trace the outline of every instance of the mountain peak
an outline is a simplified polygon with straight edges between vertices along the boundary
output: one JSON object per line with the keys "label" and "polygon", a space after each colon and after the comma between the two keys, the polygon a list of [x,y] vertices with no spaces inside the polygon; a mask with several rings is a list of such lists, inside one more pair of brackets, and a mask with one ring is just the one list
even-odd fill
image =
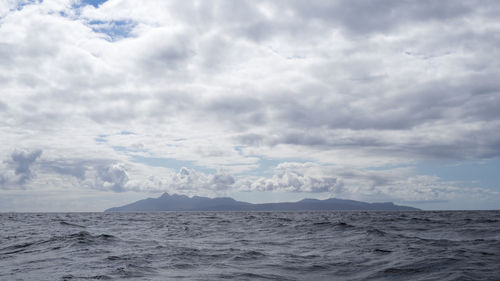
{"label": "mountain peak", "polygon": [[176,194],[170,195],[165,192],[160,197],[141,200],[121,207],[117,207],[106,210],[106,212],[126,212],[149,211],[318,211],[341,210],[367,210],[390,211],[415,211],[420,209],[411,207],[395,205],[391,202],[377,203],[370,203],[358,201],[332,198],[323,200],[313,199],[309,198],[296,202],[253,204],[245,202],[237,201],[229,197],[224,197],[212,198],[195,196],[191,197]]}

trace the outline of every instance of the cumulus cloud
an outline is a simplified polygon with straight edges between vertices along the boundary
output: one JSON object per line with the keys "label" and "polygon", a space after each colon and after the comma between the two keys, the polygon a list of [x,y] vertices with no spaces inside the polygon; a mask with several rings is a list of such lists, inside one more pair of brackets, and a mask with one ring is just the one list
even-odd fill
{"label": "cumulus cloud", "polygon": [[45,166],[46,172],[51,173],[57,177],[70,177],[73,181],[68,182],[69,186],[66,187],[93,189],[105,191],[122,192],[129,191],[129,176],[127,166],[123,163],[117,162],[111,159],[96,159],[92,160],[80,159],[74,159],[71,161],[61,161],[55,160],[47,161]]}
{"label": "cumulus cloud", "polygon": [[190,194],[194,194],[208,191],[216,193],[230,189],[235,182],[235,179],[231,175],[220,172],[212,174],[206,174],[183,166],[179,171],[166,179],[166,188]]}
{"label": "cumulus cloud", "polygon": [[105,189],[110,189],[114,191],[119,192],[124,191],[124,187],[127,183],[129,179],[126,170],[122,165],[118,164],[114,164],[109,166],[100,168],[97,172],[97,176],[98,182],[97,186],[101,186]]}
{"label": "cumulus cloud", "polygon": [[325,174],[320,166],[312,163],[287,163],[280,163],[275,169],[274,174],[271,178],[261,178],[250,181],[242,182],[241,189],[249,191],[279,191],[302,192],[308,192],[315,193],[319,192],[342,193],[344,190],[344,184],[341,177],[335,177]]}
{"label": "cumulus cloud", "polygon": [[183,167],[176,171],[165,169],[161,175],[144,177],[140,174],[133,173],[134,167],[127,168],[122,164],[113,164],[105,167],[100,167],[93,172],[89,172],[83,183],[89,188],[119,192],[129,191],[150,192],[171,192],[181,194],[200,195],[198,194],[215,195],[234,189],[236,181],[232,175],[223,172],[209,173],[204,173],[191,168]]}
{"label": "cumulus cloud", "polygon": [[129,172],[126,164],[113,159],[103,159],[96,158],[92,159],[78,158],[63,158],[61,159],[44,159],[39,162],[39,178],[33,178],[35,184],[40,185],[39,188],[43,188],[45,182],[56,182],[66,188],[85,189],[92,189],[104,191],[124,192],[130,190],[129,185]]}
{"label": "cumulus cloud", "polygon": [[11,154],[11,159],[3,161],[6,165],[6,169],[0,172],[0,186],[7,189],[23,187],[26,183],[30,181],[35,176],[32,167],[36,160],[41,156],[42,152],[41,150],[35,150],[30,152],[22,151],[16,151]]}
{"label": "cumulus cloud", "polygon": [[[363,170],[311,163],[283,162],[275,167],[270,177],[259,177],[247,175],[234,175],[223,171],[213,172],[204,172],[191,168],[183,167],[176,171],[166,168],[155,168],[144,165],[121,163],[111,159],[58,159],[40,159],[41,149],[29,152],[17,151],[11,154],[11,159],[5,160],[1,176],[2,189],[24,189],[26,185],[43,190],[54,184],[77,190],[95,190],[121,193],[131,191],[153,193],[165,192],[192,195],[218,196],[225,195],[229,192],[240,191],[318,193],[363,200],[390,200],[402,202],[432,202],[437,200],[443,202],[468,197],[484,200],[499,195],[493,191],[478,187],[470,188],[460,187],[456,182],[444,181],[436,176],[414,176],[411,168],[397,168],[382,170]],[[32,172],[35,163],[37,173]]]}
{"label": "cumulus cloud", "polygon": [[[51,159],[49,160],[44,160],[42,170],[45,174],[69,179],[66,187],[93,189],[104,191],[123,192],[129,191],[146,192],[171,192],[185,194],[215,194],[233,189],[235,188],[236,179],[230,174],[224,172],[206,173],[191,168],[183,167],[177,171],[166,168],[160,168],[153,172],[151,171],[152,167],[135,164],[127,164],[110,159],[66,159],[58,160]],[[141,169],[149,170],[149,172],[145,172]]]}

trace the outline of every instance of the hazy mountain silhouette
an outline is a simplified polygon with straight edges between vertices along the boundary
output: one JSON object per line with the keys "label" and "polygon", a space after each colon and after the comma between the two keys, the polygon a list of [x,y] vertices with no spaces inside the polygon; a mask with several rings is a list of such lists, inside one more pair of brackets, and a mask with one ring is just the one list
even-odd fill
{"label": "hazy mountain silhouette", "polygon": [[312,210],[372,210],[403,211],[420,210],[416,208],[396,205],[391,202],[381,203],[368,203],[359,201],[338,199],[332,198],[324,200],[310,199],[306,199],[296,202],[254,204],[245,202],[237,201],[229,197],[215,198],[200,197],[198,196],[189,197],[184,195],[171,195],[165,193],[157,198],[151,198],[140,200],[130,204],[105,210],[105,212],[130,212],[153,211],[289,211]]}

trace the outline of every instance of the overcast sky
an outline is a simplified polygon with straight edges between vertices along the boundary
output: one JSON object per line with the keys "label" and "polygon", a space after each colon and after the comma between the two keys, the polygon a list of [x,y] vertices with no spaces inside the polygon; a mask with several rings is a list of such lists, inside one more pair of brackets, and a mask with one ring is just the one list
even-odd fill
{"label": "overcast sky", "polygon": [[389,201],[426,209],[500,209],[500,1],[393,0],[365,1],[184,1],[143,1],[129,0],[87,1],[65,0],[29,1],[2,0],[0,5],[0,211],[98,211],[148,197],[158,197],[162,192],[207,196],[228,196],[250,202],[296,201],[305,198],[344,198],[374,202]]}

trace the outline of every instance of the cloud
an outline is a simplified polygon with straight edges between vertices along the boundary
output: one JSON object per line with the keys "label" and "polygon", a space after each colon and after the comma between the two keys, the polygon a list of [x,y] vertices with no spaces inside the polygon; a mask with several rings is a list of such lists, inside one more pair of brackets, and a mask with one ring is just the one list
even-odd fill
{"label": "cloud", "polygon": [[127,173],[125,169],[122,165],[118,164],[114,164],[97,170],[97,178],[99,183],[98,186],[102,186],[105,189],[110,189],[114,191],[119,192],[124,191],[124,187],[129,179]]}
{"label": "cloud", "polygon": [[[1,159],[7,159],[0,168],[2,188],[42,185],[49,182],[56,188],[74,187],[99,190],[152,192],[176,190],[187,192],[223,192],[233,190],[266,190],[321,193],[325,192],[376,195],[392,193],[402,197],[427,198],[417,189],[426,190],[431,198],[438,187],[458,185],[434,179],[435,187],[429,188],[415,171],[367,172],[369,168],[412,164],[424,161],[454,161],[492,159],[500,156],[500,142],[498,62],[500,37],[498,18],[500,7],[498,1],[424,1],[418,4],[410,1],[294,1],[215,1],[208,2],[160,1],[143,3],[110,0],[98,5],[75,5],[74,1],[8,1],[0,5],[0,134],[2,138]],[[11,151],[17,147],[42,149],[44,158],[36,157],[29,165],[29,153],[22,154],[26,163],[17,174]],[[279,165],[262,173],[261,158],[277,162],[308,161],[317,166]],[[147,159],[159,159],[163,167],[148,166]],[[121,131],[132,131],[135,135],[120,135]]]}
{"label": "cloud", "polygon": [[220,172],[212,174],[206,174],[189,168],[183,167],[175,174],[173,174],[165,181],[167,190],[172,190],[184,193],[193,194],[206,193],[207,191],[215,193],[231,189],[236,180],[230,175]]}
{"label": "cloud", "polygon": [[46,175],[53,175],[53,177],[70,177],[66,187],[93,189],[107,191],[122,192],[130,190],[128,186],[129,181],[129,177],[127,169],[124,163],[121,163],[111,159],[70,159],[72,160],[67,159],[53,160],[46,160],[43,165]]}
{"label": "cloud", "polygon": [[1,178],[1,188],[6,190],[30,188],[37,191],[50,190],[53,185],[76,190],[91,190],[121,193],[133,191],[138,192],[158,193],[163,192],[191,195],[219,196],[241,191],[310,193],[309,194],[327,193],[333,196],[373,201],[405,201],[432,202],[438,200],[448,202],[468,197],[483,200],[500,195],[493,191],[478,187],[460,187],[459,182],[445,181],[436,176],[414,175],[412,167],[397,167],[380,170],[365,170],[312,163],[283,162],[277,165],[269,177],[263,177],[242,174],[236,175],[222,171],[213,172],[202,172],[192,168],[182,167],[177,171],[161,167],[152,167],[137,163],[122,163],[112,159],[39,159],[42,151],[35,150],[30,152],[18,151],[11,154],[11,159],[3,162],[7,166],[2,169]]}
{"label": "cloud", "polygon": [[35,175],[32,169],[32,166],[35,162],[42,154],[42,150],[34,150],[30,152],[24,151],[16,151],[11,154],[11,159],[3,162],[6,164],[6,168],[4,171],[0,171],[0,186],[5,189],[21,188],[28,182],[33,179]]}
{"label": "cloud", "polygon": [[441,1],[439,4],[432,1],[422,1],[418,3],[404,1],[388,0],[373,2],[360,0],[350,1],[348,5],[343,1],[319,1],[321,0],[305,4],[300,1],[294,1],[292,5],[294,10],[304,21],[317,19],[333,26],[341,26],[346,32],[356,34],[368,34],[376,32],[389,32],[395,29],[403,27],[411,23],[415,24],[423,24],[434,21],[447,21],[467,16],[473,10],[469,1]]}
{"label": "cloud", "polygon": [[58,160],[44,161],[43,166],[48,172],[52,172],[61,175],[67,175],[72,176],[78,179],[83,180],[88,169],[88,161],[83,161],[79,159],[60,159],[62,160]]}
{"label": "cloud", "polygon": [[26,152],[14,152],[11,156],[11,161],[7,162],[9,165],[13,166],[16,175],[20,176],[19,184],[20,183],[22,184],[32,177],[32,172],[29,167],[41,156],[42,152],[41,150],[36,150],[28,153]]}
{"label": "cloud", "polygon": [[[92,189],[104,191],[123,192],[129,191],[146,192],[173,192],[185,194],[214,194],[233,189],[236,181],[232,175],[224,172],[204,173],[191,168],[182,167],[177,172],[171,169],[158,167],[156,172],[151,172],[154,168],[137,164],[127,164],[111,159],[54,159],[42,161],[44,176],[51,178],[66,178],[66,187]],[[149,170],[146,173],[143,169]]]}
{"label": "cloud", "polygon": [[[498,156],[497,136],[477,137],[498,127],[495,117],[497,84],[491,77],[497,76],[497,71],[478,49],[484,48],[494,55],[498,39],[494,35],[497,26],[480,29],[475,21],[488,17],[481,8],[467,2],[414,5],[410,2],[384,1],[376,4],[359,1],[347,6],[341,1],[314,1],[308,5],[298,2],[245,2],[235,5],[224,0],[208,6],[173,2],[165,4],[169,9],[156,9],[153,16],[145,16],[152,8],[147,4],[138,6],[130,2],[109,1],[97,7],[81,6],[79,15],[67,5],[29,5],[13,12],[5,19],[0,31],[3,35],[4,63],[15,68],[2,74],[8,94],[1,103],[8,105],[11,125],[44,129],[76,122],[90,128],[97,124],[148,126],[176,131],[185,124],[189,124],[191,136],[218,134],[222,131],[255,137],[241,143],[252,146],[294,145],[306,153],[319,148],[330,151],[359,150],[374,157],[384,154],[395,157],[466,159]],[[127,21],[135,22],[129,36],[110,42],[88,25],[93,21]],[[8,34],[33,34],[28,41]],[[440,132],[448,128],[455,130],[445,139]],[[20,93],[27,93],[17,103],[12,99]],[[459,21],[463,28],[447,30]],[[53,14],[55,10],[65,11],[68,16]],[[307,31],[295,31],[298,23]],[[361,16],[369,10],[371,17]],[[366,34],[362,40],[355,36]],[[321,41],[311,40],[316,35]]]}
{"label": "cloud", "polygon": [[312,163],[281,163],[275,168],[274,175],[270,178],[262,178],[245,181],[244,180],[240,188],[247,191],[278,191],[301,192],[308,192],[315,193],[319,192],[342,193],[344,190],[344,184],[342,178],[329,176],[321,172],[321,167]]}

